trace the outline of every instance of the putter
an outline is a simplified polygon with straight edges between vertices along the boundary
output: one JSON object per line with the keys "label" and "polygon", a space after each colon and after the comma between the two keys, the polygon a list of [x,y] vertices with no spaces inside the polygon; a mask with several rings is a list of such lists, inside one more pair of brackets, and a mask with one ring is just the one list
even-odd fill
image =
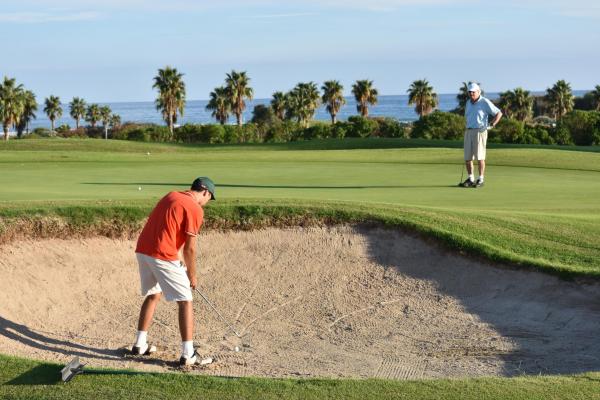
{"label": "putter", "polygon": [[196,291],[220,318],[235,335],[239,338],[243,337],[234,329],[232,325],[228,323],[215,307],[203,293],[197,288],[195,288]]}

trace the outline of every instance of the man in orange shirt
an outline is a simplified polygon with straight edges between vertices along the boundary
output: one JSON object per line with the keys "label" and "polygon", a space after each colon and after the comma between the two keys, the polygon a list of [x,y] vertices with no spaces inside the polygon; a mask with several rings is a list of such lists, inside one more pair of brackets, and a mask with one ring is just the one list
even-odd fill
{"label": "man in orange shirt", "polygon": [[192,290],[197,286],[196,269],[196,238],[203,221],[203,208],[210,200],[214,200],[215,185],[208,177],[200,177],[194,180],[190,189],[183,192],[170,192],[157,203],[141,233],[137,243],[136,254],[138,260],[142,294],[145,298],[140,311],[136,341],[132,349],[132,354],[149,355],[157,349],[147,343],[147,333],[156,307],[163,292],[167,301],[174,301],[178,302],[179,324],[182,341],[182,353],[179,363],[183,366],[193,365],[198,361],[193,344],[193,319]]}

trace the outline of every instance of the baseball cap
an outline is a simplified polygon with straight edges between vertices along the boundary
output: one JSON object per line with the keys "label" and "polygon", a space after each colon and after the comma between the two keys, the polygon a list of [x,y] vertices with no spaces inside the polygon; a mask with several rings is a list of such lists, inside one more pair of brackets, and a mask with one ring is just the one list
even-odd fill
{"label": "baseball cap", "polygon": [[191,189],[196,191],[207,190],[208,190],[211,195],[211,200],[215,200],[215,185],[211,179],[207,177],[197,177],[193,182],[191,186]]}
{"label": "baseball cap", "polygon": [[478,84],[474,82],[470,82],[468,85],[468,91],[470,92],[481,91],[479,86]]}

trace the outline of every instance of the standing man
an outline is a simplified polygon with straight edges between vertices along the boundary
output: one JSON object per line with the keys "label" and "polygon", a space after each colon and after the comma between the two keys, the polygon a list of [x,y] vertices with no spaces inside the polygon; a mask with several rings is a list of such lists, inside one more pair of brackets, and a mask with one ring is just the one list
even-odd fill
{"label": "standing man", "polygon": [[138,355],[148,355],[156,351],[155,347],[147,343],[147,334],[155,309],[163,292],[167,301],[176,301],[178,305],[179,325],[182,342],[182,353],[179,363],[183,366],[194,365],[197,361],[196,353],[193,344],[193,320],[192,289],[196,289],[196,238],[203,221],[203,208],[210,200],[214,200],[215,186],[211,179],[199,176],[192,184],[189,190],[181,192],[170,192],[157,203],[141,233],[137,243],[136,254],[138,260],[142,294],[145,298],[140,311],[136,340],[131,353]]}
{"label": "standing man", "polygon": [[[484,185],[484,180],[487,134],[488,128],[494,128],[502,116],[502,112],[488,99],[482,96],[478,83],[470,82],[467,89],[469,97],[465,107],[466,129],[464,139],[464,158],[468,175],[467,179],[458,185],[462,187],[480,187]],[[479,173],[479,177],[476,182],[474,181],[473,164],[474,159],[478,161]],[[490,124],[489,117],[493,117]]]}

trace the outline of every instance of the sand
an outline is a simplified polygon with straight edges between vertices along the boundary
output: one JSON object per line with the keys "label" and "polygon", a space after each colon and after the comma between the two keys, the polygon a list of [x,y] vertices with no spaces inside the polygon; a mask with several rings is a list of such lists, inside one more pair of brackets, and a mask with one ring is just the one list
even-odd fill
{"label": "sand", "polygon": [[[401,379],[571,373],[600,370],[600,284],[567,282],[548,275],[487,264],[479,260],[448,251],[406,233],[378,228],[340,226],[321,228],[270,229],[245,232],[203,232],[199,241],[199,286],[225,317],[231,320],[243,338],[236,338],[197,295],[195,301],[195,339],[201,353],[215,358],[211,366],[194,368],[190,373],[229,376],[304,377],[375,377]],[[148,337],[160,350],[150,358],[126,356],[126,348],[133,343],[141,301],[133,241],[96,238],[73,240],[35,240],[10,243],[0,247],[0,353],[64,363],[76,355],[91,366],[158,371],[175,371],[180,345],[175,304],[161,301]]]}

